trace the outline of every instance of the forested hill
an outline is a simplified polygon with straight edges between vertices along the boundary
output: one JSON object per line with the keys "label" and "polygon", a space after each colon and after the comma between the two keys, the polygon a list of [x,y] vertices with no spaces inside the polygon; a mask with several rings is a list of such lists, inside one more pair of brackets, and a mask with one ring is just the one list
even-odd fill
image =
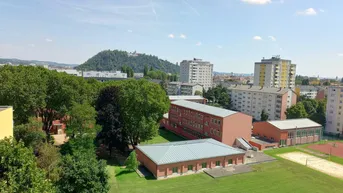
{"label": "forested hill", "polygon": [[109,71],[120,70],[122,66],[127,66],[132,68],[134,72],[143,72],[146,64],[150,70],[151,66],[154,70],[160,70],[167,73],[179,73],[179,66],[172,63],[168,61],[160,59],[158,57],[150,55],[135,53],[129,53],[125,51],[113,50],[106,50],[100,52],[91,58],[84,63],[75,68],[79,70],[88,70],[105,71]]}

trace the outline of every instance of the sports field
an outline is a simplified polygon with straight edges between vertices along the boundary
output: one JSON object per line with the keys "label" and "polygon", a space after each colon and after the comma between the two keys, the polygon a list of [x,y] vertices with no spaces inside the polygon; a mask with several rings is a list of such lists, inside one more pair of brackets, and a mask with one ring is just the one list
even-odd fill
{"label": "sports field", "polygon": [[317,144],[309,145],[308,148],[311,149],[319,151],[326,154],[329,154],[343,158],[343,143],[339,142],[328,142],[330,143],[321,144]]}
{"label": "sports field", "polygon": [[324,173],[335,177],[343,179],[343,165],[339,164],[314,156],[301,152],[289,152],[291,153],[279,154],[278,156],[283,158],[300,164],[306,166]]}
{"label": "sports field", "polygon": [[[290,192],[313,193],[318,192],[342,193],[343,180],[325,174],[300,164],[287,160],[281,158],[276,155],[296,151],[294,147],[271,150],[265,152],[269,155],[277,157],[278,161],[260,164],[253,166],[254,172],[225,177],[214,179],[203,173],[180,177],[164,180],[160,180],[141,178],[134,172],[130,172],[114,164],[108,166],[111,178],[111,188],[110,193],[133,193],[137,192],[144,193],[152,193],[185,192],[190,193],[229,192],[244,193],[249,192],[260,193],[273,192],[286,193]],[[164,137],[160,136],[153,141],[166,141],[170,136],[175,137],[172,134],[163,132]]]}

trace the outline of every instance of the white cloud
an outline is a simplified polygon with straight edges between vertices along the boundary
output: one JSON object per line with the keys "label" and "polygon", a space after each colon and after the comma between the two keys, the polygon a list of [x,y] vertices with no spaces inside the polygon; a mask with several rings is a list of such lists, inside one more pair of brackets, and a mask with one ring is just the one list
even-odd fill
{"label": "white cloud", "polygon": [[169,34],[168,37],[170,38],[174,38],[175,37],[174,34]]}
{"label": "white cloud", "polygon": [[220,45],[217,45],[218,50],[219,49],[224,48]]}
{"label": "white cloud", "polygon": [[134,32],[130,29],[126,30],[130,33]]}
{"label": "white cloud", "polygon": [[343,53],[339,53],[337,54],[339,57],[343,57]]}
{"label": "white cloud", "polygon": [[253,39],[256,40],[262,40],[262,37],[258,36],[254,36]]}
{"label": "white cloud", "polygon": [[300,15],[305,15],[310,16],[317,15],[317,11],[313,8],[309,8],[307,9],[306,9],[302,11],[298,11],[297,14]]}
{"label": "white cloud", "polygon": [[202,44],[202,42],[198,42],[197,41],[196,46],[201,46]]}
{"label": "white cloud", "polygon": [[271,39],[269,40],[276,41],[276,38],[273,36],[267,36]]}
{"label": "white cloud", "polygon": [[47,42],[52,42],[54,40],[47,38],[44,40]]}
{"label": "white cloud", "polygon": [[34,47],[35,47],[35,44],[30,44],[27,46]]}
{"label": "white cloud", "polygon": [[240,0],[245,3],[252,4],[262,5],[272,3],[272,1],[270,0]]}
{"label": "white cloud", "polygon": [[186,35],[182,34],[180,34],[180,38],[185,39],[186,39]]}

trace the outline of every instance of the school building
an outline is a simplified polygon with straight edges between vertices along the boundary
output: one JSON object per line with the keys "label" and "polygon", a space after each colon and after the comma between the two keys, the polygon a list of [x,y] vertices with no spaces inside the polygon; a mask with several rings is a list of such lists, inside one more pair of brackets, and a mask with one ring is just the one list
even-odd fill
{"label": "school building", "polygon": [[186,141],[176,142],[146,145],[137,145],[136,150],[137,158],[141,165],[145,166],[157,179],[160,179],[197,173],[207,169],[219,167],[226,167],[235,164],[243,164],[245,152],[242,150],[231,147],[213,139],[207,139],[190,140]]}
{"label": "school building", "polygon": [[261,150],[265,148],[271,147],[290,146],[299,144],[312,143],[316,142],[321,140],[322,127],[323,126],[309,119],[305,118],[295,119],[272,121],[258,122],[253,123],[253,129],[252,133],[254,137],[250,140],[250,144],[260,149]]}
{"label": "school building", "polygon": [[248,115],[238,112],[216,107],[206,105],[184,100],[172,101],[169,113],[165,114],[161,122],[161,126],[187,139],[197,139],[212,138],[229,146],[240,147],[246,150],[251,148],[248,142],[251,138],[252,122],[252,117]]}

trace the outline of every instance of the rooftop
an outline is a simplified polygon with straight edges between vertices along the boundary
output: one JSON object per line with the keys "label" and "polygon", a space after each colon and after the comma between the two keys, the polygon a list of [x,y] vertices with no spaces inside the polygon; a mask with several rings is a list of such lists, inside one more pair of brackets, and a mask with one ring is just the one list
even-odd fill
{"label": "rooftop", "polygon": [[239,149],[234,148],[213,139],[201,139],[197,140],[191,140],[176,142],[146,145],[138,145],[137,148],[141,151],[154,162],[159,165],[181,162],[202,159],[223,156],[239,154],[244,154],[245,152]]}
{"label": "rooftop", "polygon": [[201,85],[197,83],[192,83],[178,82],[170,82],[167,84],[177,85],[192,86]]}
{"label": "rooftop", "polygon": [[267,122],[278,128],[281,130],[286,130],[291,129],[302,128],[317,127],[321,127],[323,126],[309,119],[305,118],[300,118],[302,119],[293,119],[285,120],[269,121]]}
{"label": "rooftop", "polygon": [[195,95],[194,96],[190,95],[170,95],[169,98],[171,100],[204,100],[205,98],[201,96]]}
{"label": "rooftop", "polygon": [[0,106],[0,112],[7,109],[12,108],[11,106]]}
{"label": "rooftop", "polygon": [[268,93],[279,94],[283,94],[287,93],[290,89],[284,88],[272,88],[256,86],[244,85],[229,85],[227,88],[230,90],[235,90],[248,91],[253,92]]}
{"label": "rooftop", "polygon": [[194,102],[183,100],[175,100],[177,101],[172,101],[171,104],[172,104],[187,108],[201,112],[219,117],[223,117],[223,118],[234,114],[238,112],[234,111],[233,111],[221,108],[211,106],[207,105],[201,104]]}

